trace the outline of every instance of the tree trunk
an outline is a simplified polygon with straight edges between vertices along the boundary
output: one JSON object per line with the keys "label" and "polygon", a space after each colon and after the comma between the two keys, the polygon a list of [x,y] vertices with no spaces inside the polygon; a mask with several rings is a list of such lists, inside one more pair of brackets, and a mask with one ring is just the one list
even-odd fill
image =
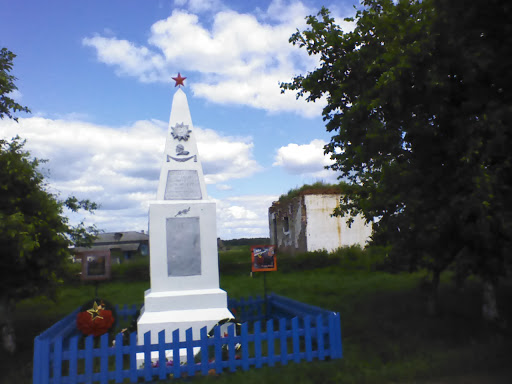
{"label": "tree trunk", "polygon": [[16,342],[14,328],[12,324],[13,304],[9,299],[8,295],[2,295],[0,298],[0,325],[2,344],[3,348],[9,353],[14,354],[16,347]]}
{"label": "tree trunk", "polygon": [[439,305],[438,290],[440,278],[441,270],[433,270],[433,274],[432,281],[430,285],[427,301],[427,312],[429,316],[437,316],[439,313]]}
{"label": "tree trunk", "polygon": [[497,307],[496,292],[496,287],[494,283],[489,280],[483,280],[482,289],[483,287],[483,295],[482,314],[485,321],[492,322],[497,322],[499,319],[499,315]]}

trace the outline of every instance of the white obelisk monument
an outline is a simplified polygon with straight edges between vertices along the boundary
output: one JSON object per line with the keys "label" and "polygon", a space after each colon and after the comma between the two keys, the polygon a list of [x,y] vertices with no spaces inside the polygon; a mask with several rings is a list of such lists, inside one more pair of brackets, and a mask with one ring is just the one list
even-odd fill
{"label": "white obelisk monument", "polygon": [[[186,95],[180,86],[174,95],[166,140],[164,159],[160,176],[156,200],[149,203],[150,278],[151,286],[145,293],[144,306],[138,321],[138,345],[143,344],[144,333],[151,331],[151,343],[158,343],[158,332],[166,330],[166,342],[172,342],[172,332],[180,328],[180,340],[185,340],[185,330],[192,327],[194,339],[199,339],[201,328],[205,326],[210,330],[219,320],[233,316],[227,308],[227,293],[219,288],[219,277],[217,243],[215,202],[208,199],[201,163]],[[175,86],[183,85],[184,78],[178,73]]]}

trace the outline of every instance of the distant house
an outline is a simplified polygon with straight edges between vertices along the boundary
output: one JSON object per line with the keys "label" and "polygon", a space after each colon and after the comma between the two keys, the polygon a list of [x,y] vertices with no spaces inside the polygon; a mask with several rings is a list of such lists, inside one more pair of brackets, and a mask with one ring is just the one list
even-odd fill
{"label": "distant house", "polygon": [[149,255],[149,235],[143,231],[139,232],[135,231],[129,231],[127,232],[120,232],[100,233],[90,248],[82,247],[73,248],[75,253],[91,251],[92,250],[110,250],[111,252],[116,251],[121,253],[124,259],[128,259],[132,258],[134,254],[139,253],[143,255]]}
{"label": "distant house", "polygon": [[277,249],[288,253],[322,250],[332,251],[344,246],[359,245],[364,247],[371,235],[372,231],[371,225],[365,224],[364,219],[359,216],[355,217],[350,229],[347,224],[347,217],[332,217],[333,210],[339,205],[341,196],[338,190],[331,188],[307,188],[299,191],[296,196],[273,202],[269,210],[269,226],[271,243],[276,245]]}

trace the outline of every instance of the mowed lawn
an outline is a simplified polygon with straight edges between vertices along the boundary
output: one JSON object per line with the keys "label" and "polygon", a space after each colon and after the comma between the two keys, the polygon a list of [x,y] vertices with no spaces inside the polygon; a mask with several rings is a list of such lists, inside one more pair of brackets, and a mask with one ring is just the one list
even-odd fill
{"label": "mowed lawn", "polygon": [[[426,314],[425,294],[421,287],[427,272],[405,273],[390,273],[374,269],[367,259],[348,263],[342,258],[328,257],[325,267],[314,259],[315,255],[303,255],[298,258],[278,258],[278,271],[268,273],[266,283],[269,291],[341,313],[344,358],[340,360],[295,364],[228,373],[213,377],[200,377],[182,379],[195,382],[236,383],[494,383],[512,383],[512,336],[510,330],[512,323],[512,283],[503,282],[499,291],[499,303],[501,312],[510,326],[505,328],[489,326],[480,320],[481,296],[479,283],[476,279],[468,281],[464,289],[456,288],[447,275],[443,280],[440,293],[441,314],[433,318]],[[16,326],[19,348],[15,356],[2,356],[0,363],[2,383],[30,383],[32,375],[32,354],[33,338],[44,329],[94,296],[95,285],[76,282],[66,284],[59,292],[55,302],[41,297],[18,303],[16,314]],[[233,251],[220,253],[221,285],[232,298],[263,295],[263,276],[259,274],[250,275],[249,251],[247,247],[239,247]],[[118,304],[142,304],[144,292],[150,286],[149,281],[136,281],[137,273],[132,273],[129,281],[101,282],[98,287],[99,296]]]}

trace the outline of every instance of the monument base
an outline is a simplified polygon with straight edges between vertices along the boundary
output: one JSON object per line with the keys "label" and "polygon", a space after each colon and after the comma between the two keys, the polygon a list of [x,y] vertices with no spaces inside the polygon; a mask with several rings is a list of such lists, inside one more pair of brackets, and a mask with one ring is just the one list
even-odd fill
{"label": "monument base", "polygon": [[175,291],[154,292],[150,289],[145,291],[144,303],[144,307],[147,312],[159,312],[171,310],[173,311],[197,309],[224,308],[227,306],[227,296],[226,292],[218,288],[214,289],[203,289],[197,290]]}
{"label": "monument base", "polygon": [[[158,333],[165,329],[165,343],[173,342],[172,333],[178,328],[180,341],[185,341],[187,329],[192,328],[192,335],[195,340],[200,339],[200,329],[206,327],[209,332],[220,320],[234,317],[226,307],[227,301],[226,292],[220,289],[208,289],[204,290],[173,292],[161,292],[153,293],[148,289],[145,294],[145,304],[142,308],[137,323],[137,343],[140,345],[144,344],[144,333],[151,331],[151,344],[158,344]],[[144,353],[137,353],[137,365],[140,366],[144,360]],[[186,359],[186,349],[182,348],[180,352],[180,359],[183,363]],[[158,361],[158,352],[152,352],[151,357],[153,362]],[[168,360],[172,359],[172,350],[165,353]],[[195,355],[201,348],[194,348]],[[166,310],[162,308],[173,308],[173,310]]]}
{"label": "monument base", "polygon": [[200,339],[200,329],[206,326],[208,331],[223,318],[235,318],[227,308],[227,293],[220,289],[212,289],[181,291],[153,292],[149,289],[145,293],[145,305],[141,310],[141,314],[137,322],[138,334],[138,344],[142,345],[144,341],[144,333],[151,331],[151,344],[158,344],[158,332],[166,330],[166,342],[172,342],[172,332],[180,328],[180,341],[185,341],[185,331],[191,327],[194,339]]}

